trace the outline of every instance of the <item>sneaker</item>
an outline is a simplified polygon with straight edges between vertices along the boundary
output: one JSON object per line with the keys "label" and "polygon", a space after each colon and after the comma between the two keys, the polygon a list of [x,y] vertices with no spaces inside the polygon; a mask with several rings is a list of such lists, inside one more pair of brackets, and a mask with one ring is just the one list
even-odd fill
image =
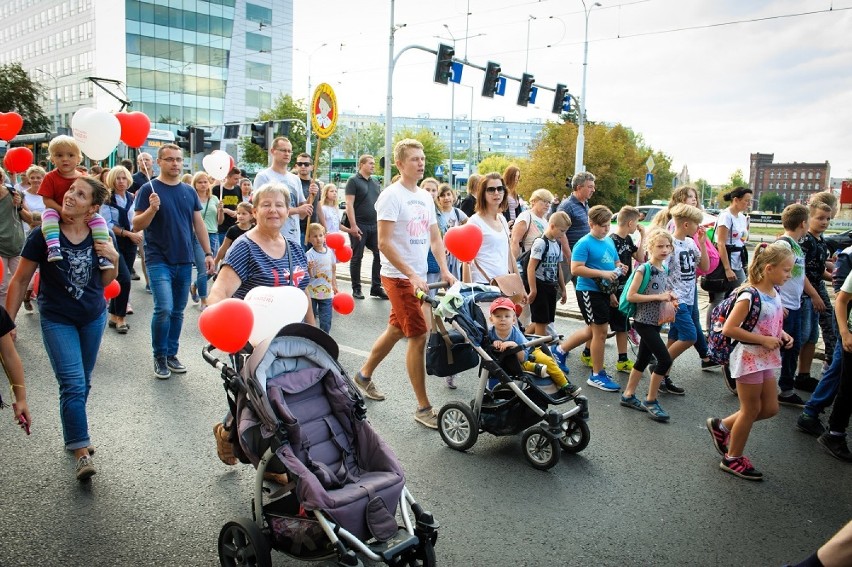
{"label": "sneaker", "polygon": [[556,362],[559,368],[564,374],[569,375],[569,369],[567,365],[568,352],[564,353],[560,352],[557,348],[552,348],[551,353],[553,358]]}
{"label": "sneaker", "polygon": [[131,280],[135,281],[139,281],[141,279],[137,272],[132,272],[131,275]]}
{"label": "sneaker", "polygon": [[591,355],[587,355],[583,353],[581,353],[580,358],[581,363],[586,366],[590,368],[594,367],[593,366],[591,358]]}
{"label": "sneaker", "polygon": [[622,406],[641,411],[646,411],[646,410],[641,401],[634,395],[627,397],[623,395],[621,396],[620,405]]}
{"label": "sneaker", "polygon": [[146,284],[145,286],[145,290],[148,294],[152,294],[152,292],[149,284]]}
{"label": "sneaker", "polygon": [[778,403],[782,405],[803,408],[805,405],[805,401],[795,393],[794,394],[787,396],[778,395]]}
{"label": "sneaker", "polygon": [[379,401],[385,400],[386,397],[384,393],[379,390],[372,379],[368,379],[362,376],[360,372],[358,372],[355,377],[354,382],[367,398]]}
{"label": "sneaker", "polygon": [[155,378],[163,380],[169,379],[171,376],[171,372],[168,367],[166,357],[164,356],[155,356],[154,359],[154,374]]}
{"label": "sneaker", "polygon": [[389,298],[385,292],[382,288],[374,288],[376,289],[371,289],[370,294],[371,297],[374,297],[385,300],[388,300]]}
{"label": "sneaker", "polygon": [[723,369],[724,382],[726,387],[732,394],[737,395],[737,385],[736,380],[731,375],[729,366],[725,365],[724,364]]}
{"label": "sneaker", "polygon": [[550,378],[546,366],[542,364],[536,363],[534,366],[532,373],[536,376],[542,378]]}
{"label": "sneaker", "polygon": [[763,477],[762,473],[756,470],[752,465],[748,458],[744,456],[737,457],[732,459],[724,455],[719,467],[723,470],[741,478],[754,481],[761,481]]}
{"label": "sneaker", "polygon": [[569,381],[557,391],[561,394],[566,397],[574,397],[580,393],[581,388],[573,384]]}
{"label": "sneaker", "polygon": [[98,256],[98,265],[99,269],[103,271],[108,270],[114,269],[116,267],[108,258]]}
{"label": "sneaker", "polygon": [[819,380],[809,375],[802,377],[797,376],[794,381],[794,385],[796,389],[804,391],[810,393],[814,392],[816,388],[819,383]]}
{"label": "sneaker", "polygon": [[727,453],[728,446],[730,437],[730,433],[725,431],[721,428],[721,420],[717,418],[708,418],[706,422],[706,426],[711,435],[714,446],[719,453],[723,456]]}
{"label": "sneaker", "polygon": [[431,429],[438,429],[438,412],[431,406],[422,409],[418,409],[415,413],[414,420]]}
{"label": "sneaker", "polygon": [[673,383],[670,377],[666,376],[659,386],[659,391],[666,393],[677,395],[685,395],[685,390],[679,387]]}
{"label": "sneaker", "polygon": [[721,365],[712,361],[708,359],[709,360],[701,360],[701,367],[702,371],[709,371],[714,370],[720,367]]}
{"label": "sneaker", "polygon": [[847,445],[846,435],[833,435],[827,432],[819,436],[818,443],[824,447],[826,451],[839,460],[847,462],[852,462],[852,456]]}
{"label": "sneaker", "polygon": [[197,303],[200,301],[200,297],[198,293],[197,287],[195,283],[192,283],[190,287],[190,296],[193,302],[193,303]]}
{"label": "sneaker", "polygon": [[633,361],[629,360],[619,361],[616,364],[616,368],[618,372],[628,373],[632,371],[634,365]]}
{"label": "sneaker", "polygon": [[455,383],[456,376],[455,375],[451,375],[445,377],[446,384],[449,389],[457,389],[457,385]]}
{"label": "sneaker", "polygon": [[818,437],[825,433],[825,428],[818,417],[813,416],[803,413],[797,418],[796,427],[799,431]]}
{"label": "sneaker", "polygon": [[359,290],[353,290],[352,293],[353,298],[358,299],[364,299],[364,297],[363,293]]}
{"label": "sneaker", "polygon": [[94,466],[93,461],[90,455],[86,455],[79,458],[76,464],[75,470],[75,474],[78,481],[84,481],[96,474],[96,470]]}
{"label": "sneaker", "polygon": [[178,360],[176,356],[166,356],[166,362],[168,369],[172,372],[181,374],[187,371],[186,367]]}
{"label": "sneaker", "polygon": [[647,412],[652,420],[659,422],[668,422],[670,418],[669,414],[662,409],[657,400],[649,401],[645,400],[642,404],[643,407]]}
{"label": "sneaker", "polygon": [[640,338],[637,332],[631,327],[628,331],[627,336],[630,343],[634,346],[638,346],[640,342]]}
{"label": "sneaker", "polygon": [[620,391],[620,387],[618,383],[612,380],[612,377],[608,375],[605,371],[602,371],[598,374],[592,373],[587,380],[587,384],[598,389],[609,392],[615,392]]}
{"label": "sneaker", "polygon": [[63,260],[63,257],[59,246],[54,246],[52,247],[48,247],[47,262],[57,262]]}
{"label": "sneaker", "polygon": [[130,315],[134,314],[134,311],[131,304],[128,302],[126,310],[126,315]]}
{"label": "sneaker", "polygon": [[238,461],[233,452],[233,445],[229,439],[229,433],[221,422],[217,422],[214,426],[213,430],[216,441],[217,455],[222,462],[227,465],[236,465]]}

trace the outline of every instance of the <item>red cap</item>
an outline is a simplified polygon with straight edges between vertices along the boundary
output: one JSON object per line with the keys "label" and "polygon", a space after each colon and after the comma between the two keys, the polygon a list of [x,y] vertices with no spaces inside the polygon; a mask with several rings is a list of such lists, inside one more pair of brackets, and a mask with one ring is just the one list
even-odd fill
{"label": "red cap", "polygon": [[507,309],[512,311],[516,311],[516,306],[510,299],[505,297],[502,297],[495,300],[490,304],[489,309],[489,313],[493,314],[495,310],[500,309]]}

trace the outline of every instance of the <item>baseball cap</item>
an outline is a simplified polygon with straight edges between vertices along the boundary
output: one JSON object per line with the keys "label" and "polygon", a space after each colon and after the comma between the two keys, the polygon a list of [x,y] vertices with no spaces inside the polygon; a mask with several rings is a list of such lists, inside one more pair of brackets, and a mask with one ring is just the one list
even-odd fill
{"label": "baseball cap", "polygon": [[516,311],[514,303],[508,298],[504,297],[500,297],[492,302],[489,307],[489,314],[493,314],[497,309],[507,309],[512,311]]}

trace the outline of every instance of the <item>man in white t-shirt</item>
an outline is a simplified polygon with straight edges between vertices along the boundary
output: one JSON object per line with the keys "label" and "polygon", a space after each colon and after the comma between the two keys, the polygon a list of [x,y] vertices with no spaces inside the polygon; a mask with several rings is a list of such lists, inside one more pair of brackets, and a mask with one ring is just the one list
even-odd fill
{"label": "man in white t-shirt", "polygon": [[257,173],[254,183],[254,191],[268,183],[283,183],[288,189],[290,193],[290,200],[289,217],[281,227],[281,234],[286,238],[301,245],[303,241],[300,226],[300,219],[308,217],[312,214],[313,208],[311,204],[306,202],[299,177],[288,170],[288,166],[292,156],[292,143],[285,137],[277,137],[273,140],[269,151],[271,156],[272,166]]}
{"label": "man in white t-shirt", "polygon": [[437,412],[432,408],[425,387],[425,347],[428,329],[416,291],[428,292],[426,279],[428,251],[430,247],[438,263],[442,280],[451,284],[456,281],[447,268],[445,251],[435,214],[435,205],[429,193],[418,187],[417,182],[424,176],[425,158],[422,145],[418,140],[404,139],[395,145],[394,158],[401,178],[381,192],[375,206],[378,225],[378,241],[381,258],[381,282],[391,304],[388,326],[375,343],[367,360],[355,377],[355,382],[368,398],[378,400],[386,398],[371,378],[376,368],[400,339],[407,338],[406,367],[418,403],[414,420],[433,429],[437,429]]}

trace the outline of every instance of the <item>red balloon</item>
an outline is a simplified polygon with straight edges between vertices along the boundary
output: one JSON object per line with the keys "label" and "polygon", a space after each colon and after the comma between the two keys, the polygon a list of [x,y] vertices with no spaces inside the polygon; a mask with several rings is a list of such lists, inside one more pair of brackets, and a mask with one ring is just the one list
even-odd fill
{"label": "red balloon", "polygon": [[149,118],[144,113],[137,111],[127,113],[118,111],[115,115],[121,126],[121,131],[120,138],[128,147],[135,148],[141,147],[147,139],[150,132],[151,127]]}
{"label": "red balloon", "polygon": [[229,171],[234,169],[236,166],[233,156],[230,157],[229,167]]}
{"label": "red balloon", "polygon": [[4,158],[3,163],[8,172],[12,174],[24,173],[33,163],[33,153],[29,148],[23,147],[16,147],[8,150]]}
{"label": "red balloon", "polygon": [[0,139],[7,141],[11,141],[21,131],[23,124],[23,119],[17,112],[10,112],[8,113],[0,113]]}
{"label": "red balloon", "polygon": [[121,287],[117,280],[112,280],[104,289],[104,296],[106,300],[111,300],[118,296],[121,290]]}
{"label": "red balloon", "polygon": [[327,246],[335,250],[345,246],[345,240],[342,233],[338,232],[327,234],[326,238],[326,242]]}
{"label": "red balloon", "polygon": [[351,247],[346,245],[337,249],[335,252],[336,257],[339,262],[347,262],[351,259],[353,255],[353,251]]}
{"label": "red balloon", "polygon": [[34,275],[32,282],[33,286],[33,295],[34,297],[38,295],[40,283],[40,272],[37,271]]}
{"label": "red balloon", "polygon": [[0,283],[1,285],[5,275],[5,267],[1,257],[0,259]]}
{"label": "red balloon", "polygon": [[354,300],[351,294],[342,292],[338,292],[332,299],[332,306],[334,310],[341,314],[346,315],[350,314],[353,312],[355,305]]}
{"label": "red balloon", "polygon": [[245,346],[249,339],[254,323],[254,315],[250,306],[242,300],[230,298],[204,309],[199,319],[199,329],[206,340],[218,349],[233,354]]}
{"label": "red balloon", "polygon": [[462,226],[450,228],[444,235],[444,242],[447,250],[462,262],[469,262],[475,259],[482,244],[483,238],[481,229],[472,223],[468,223]]}

